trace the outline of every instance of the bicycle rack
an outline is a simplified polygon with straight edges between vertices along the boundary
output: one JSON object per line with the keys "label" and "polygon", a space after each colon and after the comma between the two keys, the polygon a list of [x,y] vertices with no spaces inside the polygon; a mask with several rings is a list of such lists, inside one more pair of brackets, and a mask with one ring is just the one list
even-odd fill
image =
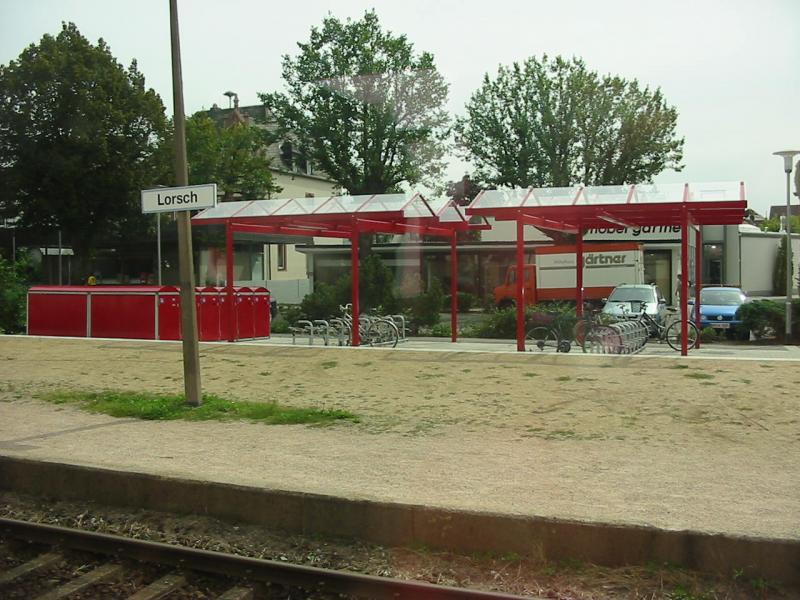
{"label": "bicycle rack", "polygon": [[329,321],[321,320],[314,320],[313,325],[317,327],[317,330],[321,332],[321,335],[323,339],[325,347],[329,345],[330,329]]}
{"label": "bicycle rack", "polygon": [[609,327],[616,332],[618,339],[616,342],[616,349],[612,350],[613,353],[622,354],[632,354],[640,352],[644,347],[647,341],[649,333],[647,328],[644,324],[637,320],[631,321],[624,321],[613,323]]}
{"label": "bicycle rack", "polygon": [[401,342],[406,341],[406,320],[404,316],[397,314],[398,315],[389,315],[385,318],[387,318],[393,322],[397,328],[399,333],[399,341]]}
{"label": "bicycle rack", "polygon": [[292,335],[292,342],[294,346],[296,342],[296,336],[301,335],[308,335],[308,344],[313,346],[314,326],[312,322],[307,320],[297,320],[294,327],[290,327],[290,331]]}

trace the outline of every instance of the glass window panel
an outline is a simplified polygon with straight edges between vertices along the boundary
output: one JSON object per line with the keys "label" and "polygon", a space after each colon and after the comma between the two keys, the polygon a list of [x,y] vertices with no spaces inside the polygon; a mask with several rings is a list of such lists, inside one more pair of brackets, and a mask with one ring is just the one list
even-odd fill
{"label": "glass window panel", "polygon": [[516,208],[522,206],[523,201],[528,193],[528,189],[517,188],[517,189],[488,190],[479,195],[470,205],[470,208]]}
{"label": "glass window panel", "polygon": [[358,208],[371,198],[371,195],[361,195],[357,196],[338,196],[330,198],[329,201],[319,206],[314,212],[316,214],[346,214],[356,212]]}
{"label": "glass window panel", "polygon": [[572,205],[580,189],[579,186],[569,187],[535,188],[524,203],[525,207],[546,206],[567,206]]}
{"label": "glass window panel", "polygon": [[250,217],[269,216],[286,201],[269,199],[267,200],[258,200],[253,202],[237,213],[236,217]]}
{"label": "glass window panel", "polygon": [[367,202],[358,212],[378,212],[399,211],[403,209],[404,205],[408,203],[412,196],[404,193],[398,193],[394,194],[382,194],[376,195]]}
{"label": "glass window panel", "polygon": [[695,183],[689,184],[690,196],[690,201],[708,202],[721,201],[736,201],[740,200],[740,182],[705,182],[703,183]]}
{"label": "glass window panel", "polygon": [[637,203],[669,203],[682,202],[684,194],[684,184],[680,183],[669,183],[667,184],[647,184],[637,185],[635,191]]}
{"label": "glass window panel", "polygon": [[216,207],[210,208],[197,214],[193,219],[197,220],[223,218],[227,218],[233,216],[240,210],[246,207],[252,201],[236,201],[232,202],[219,202]]}
{"label": "glass window panel", "polygon": [[311,214],[323,204],[329,200],[329,197],[306,197],[302,198],[296,198],[292,199],[288,202],[284,201],[284,205],[279,207],[273,214],[276,216],[290,216]]}
{"label": "glass window panel", "polygon": [[[605,204],[624,204],[628,202],[628,198],[631,191],[631,186],[625,185],[614,185],[610,186],[593,186],[584,188],[579,199],[578,204],[586,204],[590,205]],[[635,202],[635,197],[630,200]]]}

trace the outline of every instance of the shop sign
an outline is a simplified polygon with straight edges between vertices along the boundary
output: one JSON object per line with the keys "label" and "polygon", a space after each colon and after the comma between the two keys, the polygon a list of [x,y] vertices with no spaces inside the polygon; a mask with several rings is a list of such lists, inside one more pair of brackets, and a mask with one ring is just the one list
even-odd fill
{"label": "shop sign", "polygon": [[585,241],[675,241],[680,241],[681,237],[681,227],[672,225],[662,226],[625,227],[619,226],[609,225],[608,227],[595,227],[585,230],[584,235]]}

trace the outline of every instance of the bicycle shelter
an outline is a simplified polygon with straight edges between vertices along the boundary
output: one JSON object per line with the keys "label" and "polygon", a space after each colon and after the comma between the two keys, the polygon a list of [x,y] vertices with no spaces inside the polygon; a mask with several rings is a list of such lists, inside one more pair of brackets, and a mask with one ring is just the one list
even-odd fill
{"label": "bicycle shelter", "polygon": [[[689,280],[689,228],[694,229],[696,236],[694,264],[695,298],[695,321],[699,324],[702,253],[702,225],[730,225],[742,223],[747,206],[744,183],[740,182],[620,185],[487,190],[481,192],[466,209],[467,216],[491,217],[499,221],[516,221],[516,274],[524,273],[524,227],[528,225],[576,235],[576,305],[579,317],[583,309],[583,235],[587,229],[612,225],[633,228],[656,226],[681,226],[681,265],[680,300],[682,355],[688,355],[687,335]],[[525,301],[523,276],[516,276],[517,351],[525,351]]]}
{"label": "bicycle shelter", "polygon": [[[420,194],[395,193],[351,196],[314,197],[223,202],[192,217],[193,225],[224,225],[226,236],[226,282],[225,293],[231,297],[233,293],[233,241],[235,233],[350,239],[352,276],[352,316],[354,323],[359,323],[359,235],[373,233],[396,234],[414,233],[450,239],[451,269],[451,341],[457,341],[457,232],[490,228],[485,220],[481,223],[470,223],[462,208],[447,198],[429,201]],[[360,343],[358,327],[353,327],[352,344],[357,347]],[[232,319],[232,313],[226,317]]]}

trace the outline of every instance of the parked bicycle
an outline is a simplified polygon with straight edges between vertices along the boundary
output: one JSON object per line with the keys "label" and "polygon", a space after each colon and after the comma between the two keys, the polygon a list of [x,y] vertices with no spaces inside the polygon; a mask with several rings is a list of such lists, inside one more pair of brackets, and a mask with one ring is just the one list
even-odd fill
{"label": "parked bicycle", "polygon": [[533,316],[534,326],[527,331],[525,339],[528,351],[552,351],[565,353],[570,351],[572,346],[571,327],[571,317],[563,313],[538,313]]}
{"label": "parked bicycle", "polygon": [[[374,347],[395,348],[400,338],[400,333],[398,328],[391,318],[365,314],[359,317],[359,335],[362,343]],[[352,315],[352,304],[348,303],[339,307],[343,316],[339,318],[334,318],[329,321],[331,337],[336,337],[339,341],[339,345],[352,345],[353,320]]]}
{"label": "parked bicycle", "polygon": [[[648,330],[650,337],[655,337],[660,342],[666,341],[669,346],[675,350],[680,351],[682,339],[682,327],[684,320],[677,318],[677,309],[671,308],[667,309],[667,317],[662,324],[646,312],[647,303],[642,302],[641,312],[636,316],[636,320],[643,324]],[[699,331],[696,325],[691,320],[685,321],[687,329],[687,349],[693,349],[696,345],[699,335]]]}
{"label": "parked bicycle", "polygon": [[610,320],[599,308],[595,308],[591,303],[585,302],[583,316],[577,320],[573,328],[573,339],[577,345],[581,347],[584,353],[616,353],[619,346],[619,334],[610,326]]}

